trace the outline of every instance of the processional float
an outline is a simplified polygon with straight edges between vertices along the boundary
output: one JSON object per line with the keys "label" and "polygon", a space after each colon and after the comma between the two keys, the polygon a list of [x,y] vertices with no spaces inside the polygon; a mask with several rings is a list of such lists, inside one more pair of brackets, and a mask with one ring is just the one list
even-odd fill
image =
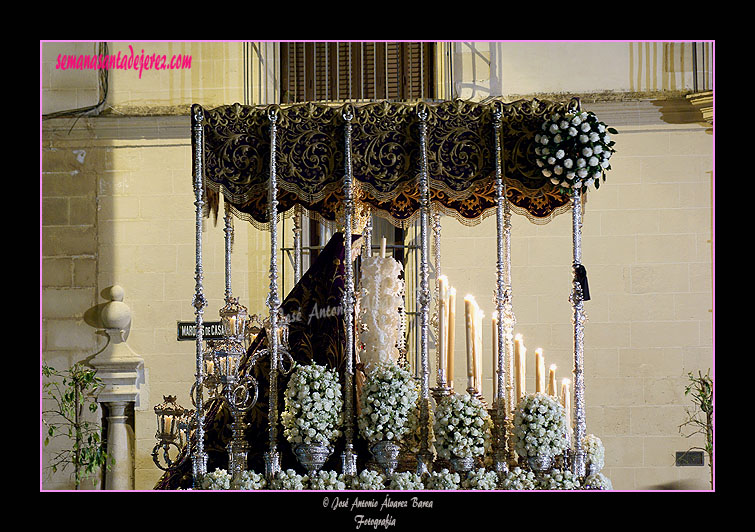
{"label": "processional float", "polygon": [[[272,478],[280,471],[278,381],[293,365],[286,347],[287,326],[280,309],[277,220],[293,215],[343,224],[345,257],[352,257],[352,221],[365,212],[382,217],[403,228],[418,221],[420,233],[418,308],[421,447],[415,458],[418,475],[433,469],[429,430],[430,395],[438,399],[453,392],[438,349],[436,385],[430,389],[429,342],[432,297],[429,285],[430,239],[434,239],[436,276],[440,274],[441,214],[472,226],[495,214],[497,243],[494,302],[497,316],[495,340],[499,355],[493,403],[493,469],[502,474],[515,465],[516,455],[511,440],[514,406],[514,325],[511,272],[511,217],[513,211],[541,224],[571,209],[573,234],[572,287],[569,297],[574,328],[573,434],[568,465],[574,476],[585,477],[584,321],[584,269],[581,263],[581,234],[584,194],[576,165],[566,181],[557,177],[570,169],[559,166],[563,154],[550,153],[541,139],[552,133],[542,128],[564,116],[584,116],[577,98],[564,103],[532,99],[508,103],[494,99],[481,103],[462,101],[425,102],[319,103],[257,106],[231,105],[207,110],[196,104],[191,109],[193,176],[196,213],[196,255],[194,307],[196,326],[196,380],[191,393],[194,411],[175,410],[175,397],[157,408],[159,441],[153,453],[157,465],[168,472],[189,460],[195,485],[208,472],[204,438],[208,417],[217,414],[217,404],[225,402],[232,412],[233,439],[228,447],[229,468],[237,473],[246,467],[242,420],[244,411],[256,402],[258,384],[251,376],[237,374],[250,340],[249,330],[267,336],[269,346],[253,355],[270,359],[268,449],[265,455],[265,477]],[[250,325],[245,310],[232,295],[230,264],[233,216],[270,231],[268,316]],[[207,350],[203,336],[204,310],[207,304],[203,286],[202,241],[204,217],[218,206],[221,195],[225,204],[226,236],[226,305],[221,312],[228,338]],[[343,474],[356,475],[354,386],[355,378],[354,306],[356,301],[352,260],[345,260],[343,305],[345,325],[344,426],[345,445],[340,459]],[[301,226],[294,222],[295,279],[301,275]],[[167,451],[182,427],[185,443],[181,456],[171,461]],[[365,228],[368,256],[371,249],[369,222]],[[208,407],[204,392],[209,390],[212,406]],[[159,459],[160,449],[165,455],[164,466]],[[566,138],[572,127],[561,130]]]}

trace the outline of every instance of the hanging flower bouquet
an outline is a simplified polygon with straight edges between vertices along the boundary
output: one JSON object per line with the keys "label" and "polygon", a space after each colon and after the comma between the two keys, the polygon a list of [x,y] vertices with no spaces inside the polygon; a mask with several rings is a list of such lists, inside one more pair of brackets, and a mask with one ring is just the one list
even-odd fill
{"label": "hanging flower bouquet", "polygon": [[456,472],[452,472],[445,468],[440,471],[431,471],[424,482],[427,490],[458,490],[461,483],[461,476]]}
{"label": "hanging flower bouquet", "polygon": [[583,440],[583,445],[586,455],[586,462],[591,473],[598,473],[604,466],[604,458],[605,454],[604,447],[600,438],[592,434],[587,434]]}
{"label": "hanging flower bouquet", "polygon": [[271,490],[304,490],[308,488],[309,476],[299,474],[293,469],[288,469],[286,470],[277,472],[275,476],[271,481],[270,486]]}
{"label": "hanging flower bouquet", "polygon": [[564,409],[556,398],[544,393],[529,394],[522,398],[515,411],[514,420],[513,442],[518,455],[523,458],[538,457],[543,455],[553,457],[563,453],[567,447],[567,430]]}
{"label": "hanging flower bouquet", "polygon": [[605,182],[605,172],[611,169],[609,160],[615,151],[613,147],[615,143],[609,135],[618,133],[615,129],[608,127],[591,112],[575,112],[568,111],[563,113],[555,113],[543,122],[541,132],[535,135],[535,153],[537,157],[536,162],[544,176],[550,178],[552,183],[560,186],[561,193],[569,193],[573,189],[584,190],[593,184],[598,190],[601,178]]}
{"label": "hanging flower bouquet", "polygon": [[424,490],[425,487],[421,477],[412,471],[394,473],[391,478],[388,488],[390,490]]}
{"label": "hanging flower bouquet", "polygon": [[358,425],[361,435],[372,444],[382,441],[399,441],[413,430],[410,420],[412,411],[416,410],[419,393],[416,383],[409,372],[393,362],[380,362],[371,368],[362,391]]}
{"label": "hanging flower bouquet", "polygon": [[498,474],[494,471],[483,468],[478,468],[468,472],[466,478],[461,483],[461,488],[472,490],[494,490],[497,488],[498,480]]}
{"label": "hanging flower bouquet", "polygon": [[333,471],[326,471],[320,470],[310,475],[308,489],[313,490],[325,491],[326,490],[346,490],[346,485],[344,479],[344,475]]}
{"label": "hanging flower bouquet", "polygon": [[579,479],[572,474],[572,472],[567,469],[565,470],[555,470],[545,473],[539,479],[538,477],[537,489],[542,490],[577,490],[581,489],[581,485]]}
{"label": "hanging flower bouquet", "polygon": [[505,490],[534,490],[537,486],[537,478],[534,472],[519,467],[515,467],[506,474],[502,484]]}
{"label": "hanging flower bouquet", "polygon": [[354,476],[351,481],[351,489],[358,490],[384,490],[385,488],[386,477],[381,473],[377,471],[365,469],[360,472],[358,476]]}
{"label": "hanging flower bouquet", "polygon": [[202,477],[201,484],[201,489],[206,490],[229,490],[231,486],[231,476],[226,469],[215,469],[213,472],[207,473]]}
{"label": "hanging flower bouquet", "polygon": [[483,456],[491,441],[491,431],[493,424],[486,408],[479,400],[467,394],[452,394],[442,398],[436,407],[434,430],[436,439],[435,443],[436,453],[444,459],[478,457]]}
{"label": "hanging flower bouquet", "polygon": [[246,471],[242,471],[238,479],[232,479],[231,482],[233,489],[242,490],[260,490],[265,488],[267,483],[263,475],[260,474],[253,471],[248,470]]}
{"label": "hanging flower bouquet", "polygon": [[297,364],[286,388],[284,397],[285,407],[281,415],[281,421],[286,439],[294,446],[301,444],[311,444],[327,446],[341,435],[342,413],[343,402],[341,394],[341,387],[335,370],[312,363],[308,365]]}

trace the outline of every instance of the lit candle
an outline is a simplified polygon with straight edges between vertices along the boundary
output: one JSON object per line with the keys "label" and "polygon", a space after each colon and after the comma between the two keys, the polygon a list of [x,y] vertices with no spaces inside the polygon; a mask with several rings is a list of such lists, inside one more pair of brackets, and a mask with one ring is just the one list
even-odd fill
{"label": "lit candle", "polygon": [[384,237],[382,237],[381,244],[381,249],[380,254],[381,258],[385,258],[386,250],[386,238]]}
{"label": "lit candle", "polygon": [[465,296],[465,314],[466,336],[467,371],[467,388],[474,388],[474,304],[474,298],[470,295]]}
{"label": "lit candle", "polygon": [[557,368],[555,364],[552,364],[549,369],[549,381],[548,394],[555,397],[557,396],[556,373]]}
{"label": "lit candle", "polygon": [[526,351],[521,334],[516,334],[515,341],[515,391],[516,395],[515,400],[517,402],[526,394],[525,381],[525,361]]}
{"label": "lit candle", "polygon": [[454,353],[455,331],[455,313],[456,289],[452,287],[449,289],[448,300],[448,333],[446,349],[447,347],[447,382],[450,387],[453,388],[454,371]]}
{"label": "lit candle", "polygon": [[164,419],[165,419],[164,428],[164,433],[167,434],[171,434],[172,430],[172,426],[173,416],[170,415],[166,415]]}
{"label": "lit candle", "polygon": [[536,358],[536,393],[545,393],[545,378],[544,361],[542,348],[537,348],[535,352]]}
{"label": "lit candle", "polygon": [[475,330],[474,329],[475,337],[475,348],[474,352],[475,364],[475,390],[480,394],[482,394],[482,379],[483,375],[482,368],[482,355],[483,351],[482,342],[482,329],[483,331],[482,323],[484,316],[484,314],[480,308],[475,304],[476,315]]}
{"label": "lit candle", "polygon": [[492,373],[493,377],[493,396],[495,401],[498,396],[498,366],[499,362],[498,343],[498,327],[497,310],[493,314],[491,322],[492,324],[492,349],[493,357],[492,355],[493,371]]}
{"label": "lit candle", "polygon": [[438,307],[438,357],[441,375],[442,374],[446,380],[447,353],[447,316],[448,282],[446,276],[440,276],[438,279],[439,294]]}

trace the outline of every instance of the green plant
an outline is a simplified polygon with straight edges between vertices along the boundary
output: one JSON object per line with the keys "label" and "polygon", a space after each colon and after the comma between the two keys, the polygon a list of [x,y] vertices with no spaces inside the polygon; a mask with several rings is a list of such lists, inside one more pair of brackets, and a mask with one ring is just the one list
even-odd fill
{"label": "green plant", "polygon": [[73,465],[75,486],[78,490],[82,480],[95,476],[101,467],[110,468],[114,461],[106,452],[105,442],[101,439],[101,426],[84,419],[84,408],[94,413],[98,407],[95,397],[97,392],[104,384],[96,375],[96,371],[78,362],[65,371],[59,371],[43,362],[42,373],[47,380],[43,384],[44,397],[54,406],[42,411],[43,421],[46,428],[44,443],[46,447],[54,437],[64,436],[73,442],[73,446],[53,453],[46,468],[54,473]]}
{"label": "green plant", "polygon": [[691,395],[694,406],[693,410],[687,409],[687,420],[679,426],[680,433],[685,426],[693,430],[686,437],[690,437],[696,434],[703,434],[705,438],[705,447],[693,447],[688,450],[701,450],[707,453],[709,460],[711,490],[713,486],[713,382],[709,370],[704,376],[699,370],[697,376],[692,373],[688,373],[689,382],[685,388],[685,395]]}

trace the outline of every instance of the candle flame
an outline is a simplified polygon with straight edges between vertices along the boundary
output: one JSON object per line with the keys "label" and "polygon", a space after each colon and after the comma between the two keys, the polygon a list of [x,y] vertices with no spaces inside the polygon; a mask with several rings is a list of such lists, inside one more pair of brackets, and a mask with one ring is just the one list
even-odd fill
{"label": "candle flame", "polygon": [[551,371],[555,371],[557,368],[558,367],[554,364],[551,364],[549,368]]}
{"label": "candle flame", "polygon": [[524,339],[523,338],[521,333],[517,333],[515,336],[515,340],[519,342],[520,342]]}

